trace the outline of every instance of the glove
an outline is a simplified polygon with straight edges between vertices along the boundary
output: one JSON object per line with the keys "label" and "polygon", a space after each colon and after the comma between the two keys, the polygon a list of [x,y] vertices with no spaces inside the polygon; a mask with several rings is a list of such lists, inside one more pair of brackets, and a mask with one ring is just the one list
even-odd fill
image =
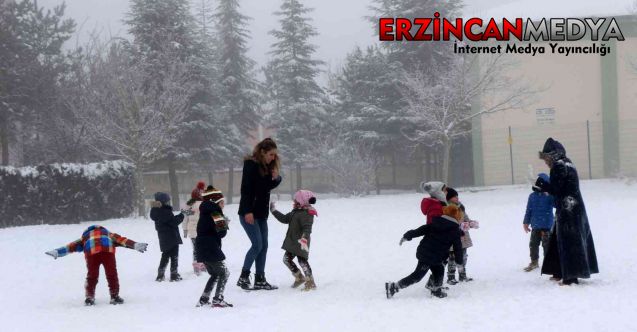
{"label": "glove", "polygon": [[461,230],[466,232],[466,231],[470,229],[470,223],[468,222],[462,222],[460,226]]}
{"label": "glove", "polygon": [[404,237],[402,238],[401,239],[399,243],[400,246],[402,246],[403,242],[408,241],[410,240],[408,240]]}
{"label": "glove", "polygon": [[138,251],[142,253],[146,251],[147,249],[148,244],[146,243],[142,243],[136,242],[134,246],[134,250]]}
{"label": "glove", "polygon": [[221,218],[221,219],[214,221],[215,225],[215,229],[217,232],[226,231],[229,229],[228,226],[227,220],[225,218]]}
{"label": "glove", "polygon": [[45,252],[45,254],[52,256],[55,259],[57,259],[59,255],[58,254],[57,250],[53,250]]}
{"label": "glove", "polygon": [[307,239],[303,238],[302,238],[298,240],[298,244],[299,242],[301,246],[301,249],[307,252],[309,252],[309,248],[307,243]]}
{"label": "glove", "polygon": [[181,213],[185,215],[185,216],[189,216],[194,215],[194,211],[193,211],[190,209],[181,209]]}
{"label": "glove", "polygon": [[276,210],[275,202],[270,202],[269,206],[270,212],[272,212]]}
{"label": "glove", "polygon": [[470,228],[479,229],[479,222],[474,220],[472,220],[469,222]]}

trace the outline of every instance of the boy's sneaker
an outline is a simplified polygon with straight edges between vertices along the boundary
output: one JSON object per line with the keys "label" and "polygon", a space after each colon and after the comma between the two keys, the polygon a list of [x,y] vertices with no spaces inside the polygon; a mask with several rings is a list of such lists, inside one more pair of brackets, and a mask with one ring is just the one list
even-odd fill
{"label": "boy's sneaker", "polygon": [[120,296],[116,295],[111,297],[110,304],[114,305],[123,304],[124,302],[124,301]]}
{"label": "boy's sneaker", "polygon": [[157,282],[161,282],[165,281],[165,276],[163,274],[159,274],[156,278],[155,281]]}
{"label": "boy's sneaker", "polygon": [[385,282],[386,295],[388,299],[392,298],[394,294],[396,294],[400,289],[396,283],[394,282],[387,282],[386,284]]}
{"label": "boy's sneaker", "polygon": [[469,277],[466,276],[466,273],[461,273],[459,277],[459,281],[462,282],[468,282],[473,281],[473,279]]}
{"label": "boy's sneaker", "polygon": [[206,305],[210,305],[210,298],[208,296],[204,296],[202,295],[199,300],[197,306],[198,307],[204,306]]}
{"label": "boy's sneaker", "polygon": [[278,289],[278,287],[274,285],[269,284],[266,279],[264,275],[258,275],[258,273],[255,277],[255,282],[253,288],[255,290],[274,290]]}
{"label": "boy's sneaker", "polygon": [[524,270],[525,272],[529,272],[535,269],[539,268],[538,260],[532,260],[527,267],[524,268]]}
{"label": "boy's sneaker", "polygon": [[233,307],[233,305],[229,303],[228,303],[222,298],[215,298],[217,297],[213,298],[212,307],[214,308],[218,308]]}
{"label": "boy's sneaker", "polygon": [[171,274],[170,278],[170,282],[175,282],[183,280],[183,278],[177,273],[173,273],[175,274]]}
{"label": "boy's sneaker", "polygon": [[443,288],[439,288],[431,291],[432,296],[438,297],[439,298],[443,298],[447,297],[447,293],[446,293],[441,289]]}
{"label": "boy's sneaker", "polygon": [[86,306],[91,306],[95,305],[95,301],[94,298],[87,297],[84,302]]}
{"label": "boy's sneaker", "polygon": [[448,284],[453,285],[455,285],[459,282],[455,279],[455,275],[449,275],[447,281]]}
{"label": "boy's sneaker", "polygon": [[252,289],[251,287],[250,274],[248,271],[247,274],[244,272],[242,272],[242,274],[238,280],[237,282],[237,286],[238,286],[244,290],[250,290]]}

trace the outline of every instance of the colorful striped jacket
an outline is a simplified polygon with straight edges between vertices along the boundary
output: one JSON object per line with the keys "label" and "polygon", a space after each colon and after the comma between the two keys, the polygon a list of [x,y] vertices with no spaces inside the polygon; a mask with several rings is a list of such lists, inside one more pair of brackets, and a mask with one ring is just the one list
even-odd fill
{"label": "colorful striped jacket", "polygon": [[63,247],[56,249],[59,258],[70,253],[83,251],[86,256],[101,252],[106,252],[115,253],[115,247],[122,246],[133,249],[135,245],[135,242],[117,234],[109,232],[106,228],[98,225],[92,225],[84,231],[81,238]]}

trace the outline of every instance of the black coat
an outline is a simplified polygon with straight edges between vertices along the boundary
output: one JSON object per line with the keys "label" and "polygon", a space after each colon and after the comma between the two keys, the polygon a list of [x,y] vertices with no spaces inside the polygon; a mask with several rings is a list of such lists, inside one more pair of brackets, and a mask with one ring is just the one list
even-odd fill
{"label": "black coat", "polygon": [[447,216],[440,217],[434,217],[431,224],[424,225],[414,230],[410,230],[402,236],[409,241],[416,237],[424,236],[417,249],[417,259],[430,266],[439,265],[449,257],[449,248],[453,246],[456,264],[463,265],[462,245],[461,238],[464,234],[457,223]]}
{"label": "black coat", "polygon": [[222,250],[222,244],[221,239],[226,236],[227,232],[226,230],[217,232],[213,218],[213,215],[223,215],[221,207],[217,204],[209,200],[201,203],[199,210],[200,211],[199,220],[197,226],[197,235],[195,245],[197,257],[197,261],[202,262],[216,262],[225,260],[225,256]]}
{"label": "black coat", "polygon": [[244,161],[241,188],[241,196],[238,213],[241,217],[249,213],[253,213],[255,219],[266,219],[269,215],[269,209],[270,191],[278,186],[281,182],[280,176],[273,180],[270,173],[263,175],[260,174],[258,163],[250,159]]}
{"label": "black coat", "polygon": [[549,242],[549,247],[543,261],[541,273],[560,276],[565,280],[576,278],[589,278],[590,274],[598,273],[598,265],[592,236],[583,199],[579,187],[579,179],[576,169],[569,159],[564,156],[553,163],[550,173],[550,184],[543,186],[542,190],[554,196],[556,211],[556,221],[553,227]]}
{"label": "black coat", "polygon": [[172,211],[172,207],[168,205],[162,205],[158,202],[154,202],[150,212],[150,217],[155,223],[155,228],[158,234],[159,239],[160,249],[163,252],[171,250],[174,247],[183,243],[180,234],[178,226],[184,219],[184,215],[180,214],[175,216]]}

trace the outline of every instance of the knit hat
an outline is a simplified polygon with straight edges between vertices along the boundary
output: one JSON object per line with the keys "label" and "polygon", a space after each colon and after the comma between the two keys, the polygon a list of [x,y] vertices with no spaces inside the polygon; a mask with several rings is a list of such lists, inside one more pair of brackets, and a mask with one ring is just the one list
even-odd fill
{"label": "knit hat", "polygon": [[154,195],[154,199],[159,202],[160,202],[165,205],[168,205],[171,199],[169,195],[169,194],[162,192],[156,192]]}
{"label": "knit hat", "polygon": [[311,205],[316,203],[316,199],[314,193],[308,190],[298,190],[294,195],[294,201],[299,204],[299,208],[306,209],[310,212],[310,214],[318,216],[317,211]]}
{"label": "knit hat", "polygon": [[533,190],[538,192],[541,191],[541,188],[543,184],[550,184],[550,176],[544,173],[539,173],[535,183],[532,188]]}
{"label": "knit hat", "polygon": [[554,160],[558,160],[562,158],[566,157],[566,152],[564,147],[559,141],[552,139],[554,138],[549,137],[546,141],[543,147],[543,150],[539,152],[539,159],[543,159],[547,156]]}
{"label": "knit hat", "polygon": [[447,189],[446,200],[449,201],[454,197],[458,197],[458,192],[454,189],[450,187],[447,187]]}
{"label": "knit hat", "polygon": [[446,197],[444,193],[444,191],[447,187],[446,186],[443,182],[434,181],[428,182],[423,182],[425,181],[421,182],[420,187],[422,191],[427,193],[433,197],[441,201],[446,202]]}
{"label": "knit hat", "polygon": [[206,200],[210,200],[214,202],[214,203],[218,203],[225,200],[223,193],[219,190],[218,190],[211,186],[210,187],[209,185],[207,190],[203,192],[202,197]]}
{"label": "knit hat", "polygon": [[197,182],[196,188],[200,190],[204,190],[205,188],[205,182],[201,181]]}
{"label": "knit hat", "polygon": [[449,216],[457,220],[458,221],[462,221],[463,219],[463,214],[462,212],[457,206],[453,205],[443,206],[443,215]]}

